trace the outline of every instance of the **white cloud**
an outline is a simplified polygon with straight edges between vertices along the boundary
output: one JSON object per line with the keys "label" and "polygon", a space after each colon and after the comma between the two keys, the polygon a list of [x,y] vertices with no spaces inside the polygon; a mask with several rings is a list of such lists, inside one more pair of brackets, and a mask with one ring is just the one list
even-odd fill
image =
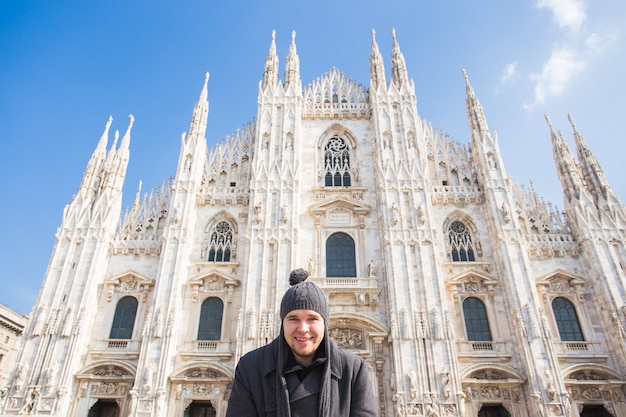
{"label": "white cloud", "polygon": [[576,49],[569,47],[555,47],[550,57],[543,67],[541,73],[531,74],[530,77],[535,83],[534,94],[534,102],[529,104],[525,103],[525,108],[531,108],[538,104],[544,103],[547,98],[551,96],[559,96],[570,82],[581,72],[586,68],[587,62]]}
{"label": "white cloud", "polygon": [[517,62],[513,62],[508,64],[504,67],[500,80],[500,83],[503,85],[513,77],[516,75],[517,71]]}
{"label": "white cloud", "polygon": [[604,51],[606,47],[610,45],[618,40],[618,36],[613,33],[607,33],[603,35],[596,33],[592,33],[585,38],[584,43],[587,48],[589,53],[600,53]]}
{"label": "white cloud", "polygon": [[581,28],[586,19],[585,5],[584,5],[583,0],[535,0],[535,4],[539,9],[547,8],[551,10],[557,23],[561,28],[565,27],[577,33]]}

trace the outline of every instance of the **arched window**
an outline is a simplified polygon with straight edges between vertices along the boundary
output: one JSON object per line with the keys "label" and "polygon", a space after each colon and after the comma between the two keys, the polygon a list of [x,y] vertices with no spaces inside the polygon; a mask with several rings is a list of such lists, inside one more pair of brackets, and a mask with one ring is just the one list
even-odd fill
{"label": "arched window", "polygon": [[212,232],[209,244],[209,251],[208,262],[230,262],[232,239],[232,229],[229,223],[225,221],[221,221],[217,223]]}
{"label": "arched window", "polygon": [[116,307],[109,338],[112,339],[132,339],[133,330],[138,306],[138,302],[137,299],[131,296],[121,298]]}
{"label": "arched window", "polygon": [[223,303],[221,299],[213,297],[206,299],[202,304],[201,309],[197,340],[221,340],[221,333],[223,310]]}
{"label": "arched window", "polygon": [[350,149],[344,140],[337,137],[333,137],[325,144],[324,153],[325,186],[333,187],[350,186],[351,184],[350,166]]}
{"label": "arched window", "polygon": [[448,235],[451,254],[451,258],[453,262],[460,262],[475,261],[474,247],[471,236],[467,227],[463,222],[457,220],[452,222],[448,228]]}
{"label": "arched window", "polygon": [[559,333],[562,341],[584,341],[584,339],[579,321],[573,304],[568,300],[561,297],[557,297],[552,302],[552,307]]}
{"label": "arched window", "polygon": [[344,233],[335,233],[328,238],[326,244],[326,277],[356,277],[356,267],[355,244],[353,239],[348,235]]}
{"label": "arched window", "polygon": [[482,301],[474,297],[468,297],[463,302],[463,310],[468,341],[492,341],[491,331],[490,333],[489,323],[485,306]]}

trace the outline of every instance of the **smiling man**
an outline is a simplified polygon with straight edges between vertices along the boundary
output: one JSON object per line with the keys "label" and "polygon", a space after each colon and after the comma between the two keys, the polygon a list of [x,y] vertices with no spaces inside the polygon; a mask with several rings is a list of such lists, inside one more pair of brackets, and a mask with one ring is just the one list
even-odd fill
{"label": "smiling man", "polygon": [[365,361],[352,353],[342,349],[328,336],[328,324],[329,312],[328,301],[323,291],[312,282],[306,281],[309,273],[301,268],[291,272],[289,281],[291,286],[286,292],[281,302],[280,316],[282,321],[280,335],[270,343],[252,351],[242,357],[238,363],[228,404],[227,417],[269,416],[290,417],[373,417],[378,415]]}

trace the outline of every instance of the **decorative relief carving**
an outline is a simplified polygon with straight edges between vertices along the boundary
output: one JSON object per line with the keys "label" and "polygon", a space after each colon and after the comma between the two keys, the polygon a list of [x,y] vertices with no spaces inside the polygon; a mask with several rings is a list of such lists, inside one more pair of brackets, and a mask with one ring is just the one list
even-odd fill
{"label": "decorative relief carving", "polygon": [[603,400],[602,394],[599,388],[595,387],[577,387],[575,388],[571,388],[571,395],[573,400]]}
{"label": "decorative relief carving", "polygon": [[114,382],[103,382],[98,385],[98,387],[97,394],[106,395],[114,395],[117,391],[119,384],[120,383]]}
{"label": "decorative relief carving", "polygon": [[502,394],[500,388],[496,386],[490,385],[492,386],[482,386],[480,389],[480,396],[485,399],[497,399],[502,398]]}
{"label": "decorative relief carving", "polygon": [[470,376],[473,378],[483,380],[499,380],[504,379],[507,377],[501,373],[500,372],[489,369],[485,369],[474,373]]}
{"label": "decorative relief carving", "polygon": [[423,404],[419,403],[412,402],[408,402],[406,405],[406,415],[409,416],[420,416],[424,415],[423,408]]}
{"label": "decorative relief carving", "polygon": [[572,373],[569,377],[570,379],[581,380],[589,380],[594,381],[601,380],[605,380],[608,378],[604,375],[602,375],[591,370],[584,370],[578,372]]}
{"label": "decorative relief carving", "polygon": [[121,377],[130,375],[126,370],[116,366],[107,366],[101,367],[96,369],[92,374],[93,375],[103,377]]}
{"label": "decorative relief carving", "polygon": [[223,374],[211,369],[204,369],[196,368],[188,371],[184,376],[188,378],[209,379],[213,379],[225,377]]}
{"label": "decorative relief carving", "polygon": [[330,337],[334,339],[340,347],[348,349],[365,349],[364,338],[363,331],[357,329],[349,328],[331,328],[329,332]]}
{"label": "decorative relief carving", "polygon": [[468,293],[473,293],[478,292],[480,291],[480,287],[478,282],[472,281],[467,281],[462,283],[462,291]]}

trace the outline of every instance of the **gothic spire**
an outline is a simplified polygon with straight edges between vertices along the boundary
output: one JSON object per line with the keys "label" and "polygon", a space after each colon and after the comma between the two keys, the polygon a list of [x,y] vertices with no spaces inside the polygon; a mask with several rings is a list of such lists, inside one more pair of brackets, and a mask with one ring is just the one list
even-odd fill
{"label": "gothic spire", "polygon": [[470,127],[473,134],[475,133],[481,141],[485,138],[489,136],[489,130],[483,109],[479,101],[474,92],[473,88],[470,83],[466,70],[463,68],[463,73],[466,86],[466,105]]}
{"label": "gothic spire", "polygon": [[132,127],[134,123],[134,117],[131,113],[129,116],[129,124],[120,144],[120,151],[124,152],[129,150],[130,140],[130,134]]}
{"label": "gothic spire", "polygon": [[566,200],[571,201],[573,197],[576,200],[580,199],[581,194],[585,192],[584,186],[576,160],[571,150],[565,142],[562,136],[561,132],[555,132],[548,114],[545,117],[551,133],[551,138],[553,149],[553,153],[558,176],[565,194]]}
{"label": "gothic spire", "polygon": [[574,137],[576,145],[579,164],[582,175],[591,194],[597,199],[601,197],[605,200],[609,198],[610,187],[599,162],[596,157],[588,147],[584,139],[575,126],[572,116],[568,114],[568,119],[574,131]]}
{"label": "gothic spire", "polygon": [[130,146],[130,135],[134,121],[134,117],[131,113],[129,116],[129,124],[118,149],[117,144],[119,137],[119,132],[116,130],[114,141],[108,155],[104,174],[106,179],[105,184],[106,187],[110,187],[116,190],[121,191],[124,181],[129,160]]}
{"label": "gothic spire", "polygon": [[278,81],[278,69],[279,59],[277,55],[275,39],[276,31],[272,29],[272,39],[269,51],[265,61],[265,66],[262,87],[264,88],[268,85],[276,85]]}
{"label": "gothic spire", "polygon": [[384,86],[386,82],[386,78],[383,59],[379,50],[375,35],[376,35],[376,31],[372,29],[372,44],[370,60],[370,82],[371,86],[375,89],[381,84]]}
{"label": "gothic spire", "polygon": [[396,38],[396,33],[395,29],[392,29],[393,44],[392,63],[392,83],[399,87],[404,84],[408,84],[408,74],[405,60],[404,56],[400,50],[400,48]]}
{"label": "gothic spire", "polygon": [[109,131],[113,120],[112,116],[109,116],[103,132],[95,149],[90,158],[83,176],[81,187],[90,187],[99,182],[97,178],[103,162],[106,158],[106,149],[108,142]]}
{"label": "gothic spire", "polygon": [[208,82],[210,74],[206,72],[203,86],[198,100],[195,105],[189,130],[188,138],[194,138],[196,137],[203,138],[206,132],[208,112],[209,111],[208,94]]}
{"label": "gothic spire", "polygon": [[285,66],[285,89],[287,89],[290,85],[296,88],[300,85],[300,80],[299,59],[296,48],[295,40],[296,32],[292,30],[292,38],[288,55],[287,56]]}

